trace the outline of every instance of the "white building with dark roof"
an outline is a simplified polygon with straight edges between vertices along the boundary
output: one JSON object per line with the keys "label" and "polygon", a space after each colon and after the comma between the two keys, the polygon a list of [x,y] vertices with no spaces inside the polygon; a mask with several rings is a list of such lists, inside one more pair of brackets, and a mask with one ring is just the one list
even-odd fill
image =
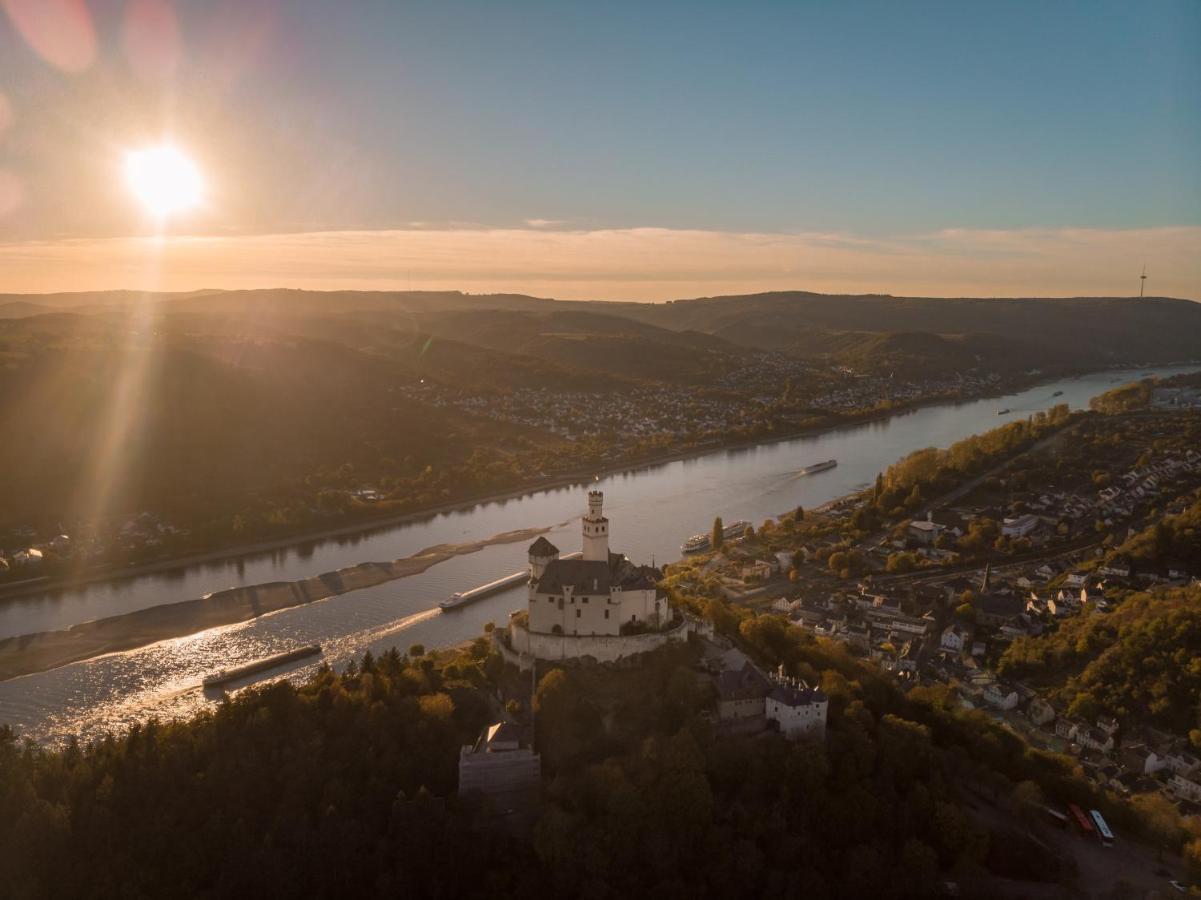
{"label": "white building with dark roof", "polygon": [[663,574],[651,566],[634,564],[626,556],[609,550],[609,521],[603,514],[603,493],[592,490],[589,494],[589,509],[583,520],[583,554],[579,559],[561,559],[557,548],[542,536],[529,548],[530,572],[528,611],[528,628],[533,633],[564,635],[616,635],[637,630],[656,629],[671,619],[666,595],[656,587]]}
{"label": "white building with dark roof", "polygon": [[527,609],[512,613],[507,631],[494,633],[494,643],[502,657],[526,671],[538,660],[615,662],[649,652],[670,642],[683,641],[692,633],[712,634],[711,624],[672,610],[666,594],[657,587],[663,572],[652,566],[637,564],[609,549],[609,520],[603,515],[603,494],[599,491],[590,491],[582,527],[583,553],[561,558],[559,549],[542,536],[529,547],[530,574]]}
{"label": "white building with dark roof", "polygon": [[828,698],[818,687],[811,687],[802,680],[785,676],[782,667],[771,680],[772,686],[764,701],[764,709],[767,720],[776,722],[782,735],[787,738],[794,739],[806,736],[824,739],[828,709]]}

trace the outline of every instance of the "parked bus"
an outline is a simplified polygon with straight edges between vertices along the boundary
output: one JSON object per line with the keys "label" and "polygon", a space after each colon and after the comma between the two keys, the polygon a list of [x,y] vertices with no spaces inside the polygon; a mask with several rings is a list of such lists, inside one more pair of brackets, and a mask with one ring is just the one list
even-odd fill
{"label": "parked bus", "polygon": [[1094,809],[1089,812],[1095,827],[1099,838],[1103,846],[1110,847],[1113,843],[1114,837],[1106,822],[1099,811]]}
{"label": "parked bus", "polygon": [[1075,804],[1069,804],[1068,809],[1080,830],[1083,835],[1087,836],[1091,836],[1095,834],[1095,827],[1090,817],[1085,815],[1084,811],[1080,807]]}

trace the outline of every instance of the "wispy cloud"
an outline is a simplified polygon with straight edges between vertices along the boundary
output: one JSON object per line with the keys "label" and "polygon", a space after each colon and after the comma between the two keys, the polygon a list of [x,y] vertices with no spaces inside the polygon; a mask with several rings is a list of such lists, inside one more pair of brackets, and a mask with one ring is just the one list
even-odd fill
{"label": "wispy cloud", "polygon": [[1068,229],[952,230],[875,239],[844,233],[750,233],[654,228],[572,230],[558,227],[421,229],[319,232],[232,236],[39,241],[0,244],[0,291],[25,292],[154,287],[166,290],[281,286],[318,289],[458,289],[475,292],[509,291],[564,298],[654,300],[713,294],[789,289],[947,296],[1112,295],[1137,294],[1139,273],[1145,261],[1149,271],[1148,293],[1201,299],[1201,226],[1127,230]]}

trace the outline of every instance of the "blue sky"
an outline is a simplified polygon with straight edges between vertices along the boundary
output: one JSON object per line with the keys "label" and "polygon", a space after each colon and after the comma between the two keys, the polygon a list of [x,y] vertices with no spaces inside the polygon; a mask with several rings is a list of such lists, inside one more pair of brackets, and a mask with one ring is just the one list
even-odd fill
{"label": "blue sky", "polygon": [[[853,3],[283,2],[105,2],[90,3],[96,48],[88,63],[66,72],[0,20],[0,89],[14,113],[0,140],[0,168],[22,186],[21,204],[0,225],[19,239],[136,235],[141,223],[105,176],[121,146],[169,133],[201,160],[219,201],[187,227],[213,234],[438,228],[662,229],[746,233],[834,233],[875,240],[947,230],[1132,229],[1201,225],[1201,2],[857,2]],[[122,39],[132,6],[167,8],[178,21],[177,52],[169,72],[146,77]]]}

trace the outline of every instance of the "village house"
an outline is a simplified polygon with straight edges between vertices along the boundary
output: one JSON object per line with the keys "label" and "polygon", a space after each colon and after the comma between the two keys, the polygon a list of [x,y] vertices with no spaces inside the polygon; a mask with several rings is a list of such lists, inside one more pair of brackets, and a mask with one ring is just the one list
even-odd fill
{"label": "village house", "polygon": [[919,544],[926,546],[932,546],[943,529],[941,525],[929,520],[914,520],[909,523],[907,532],[908,537]]}
{"label": "village house", "polygon": [[940,648],[956,654],[962,654],[970,645],[972,631],[968,626],[962,623],[954,623],[943,630],[940,641]]}
{"label": "village house", "polygon": [[771,689],[770,681],[748,660],[739,669],[726,669],[717,675],[716,684],[718,696],[718,714],[721,721],[761,718],[765,716],[765,700]]}
{"label": "village house", "polygon": [[1053,707],[1041,697],[1035,696],[1030,702],[1027,708],[1026,713],[1029,719],[1036,725],[1041,727],[1053,722],[1056,718],[1056,713]]}
{"label": "village house", "polygon": [[997,682],[992,682],[984,688],[981,697],[987,704],[1002,710],[1012,710],[1018,706],[1020,699],[1019,694],[1014,690]]}
{"label": "village house", "polygon": [[1187,776],[1180,773],[1173,773],[1167,781],[1167,788],[1179,798],[1195,803],[1201,803],[1201,777],[1194,775]]}
{"label": "village house", "polygon": [[1004,518],[1002,523],[1001,534],[1011,538],[1028,536],[1037,529],[1041,521],[1038,516],[1031,514],[1026,514],[1013,518]]}
{"label": "village house", "polygon": [[998,627],[1014,619],[1025,610],[1025,601],[1016,595],[991,592],[982,595],[976,603],[977,621],[981,624],[993,627]]}
{"label": "village house", "polygon": [[805,737],[824,738],[828,711],[828,699],[819,688],[811,687],[801,680],[785,676],[782,665],[774,678],[774,685],[765,699],[765,715],[768,720],[777,724],[782,735],[790,740]]}

